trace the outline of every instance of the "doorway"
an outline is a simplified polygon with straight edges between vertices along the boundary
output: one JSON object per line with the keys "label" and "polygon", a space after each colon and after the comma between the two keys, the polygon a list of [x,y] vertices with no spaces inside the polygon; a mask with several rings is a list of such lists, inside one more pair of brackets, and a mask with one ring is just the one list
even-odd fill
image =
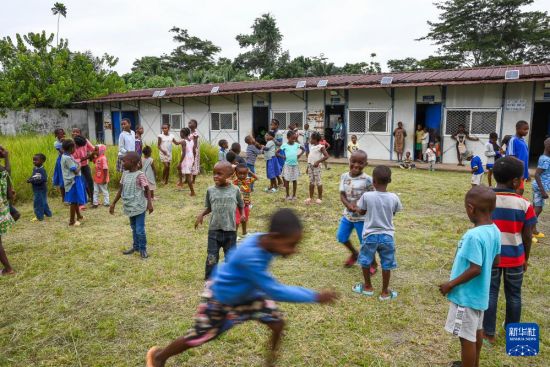
{"label": "doorway", "polygon": [[536,164],[540,155],[542,155],[544,151],[544,140],[550,136],[550,102],[535,102],[534,105],[533,117],[531,125],[529,152],[530,164]]}
{"label": "doorway", "polygon": [[422,149],[417,149],[416,140],[416,133],[418,126],[427,127],[430,134],[430,141],[435,143],[435,138],[438,137],[441,144],[441,117],[442,119],[441,103],[421,104],[420,103],[416,105],[415,125],[414,138],[414,157],[417,158],[422,155]]}
{"label": "doorway", "polygon": [[[333,136],[333,129],[337,123],[339,117],[345,122],[345,105],[325,105],[325,117],[324,136],[326,141],[330,144],[330,148],[328,150],[329,154],[334,155],[335,151],[335,142]],[[344,146],[340,153],[345,157],[347,155],[345,147],[347,143],[347,130],[345,133]],[[343,126],[347,129],[345,125]]]}
{"label": "doorway", "polygon": [[113,140],[116,143],[118,143],[118,139],[121,132],[121,121],[126,118],[130,120],[131,124],[131,129],[135,131],[138,121],[137,111],[116,111],[112,112]]}
{"label": "doorway", "polygon": [[104,139],[103,120],[103,112],[99,111],[95,111],[94,113],[94,117],[96,136],[96,140],[100,143],[104,143]]}
{"label": "doorway", "polygon": [[266,142],[264,137],[266,132],[269,130],[269,107],[261,107],[253,106],[253,135],[258,143],[265,145]]}

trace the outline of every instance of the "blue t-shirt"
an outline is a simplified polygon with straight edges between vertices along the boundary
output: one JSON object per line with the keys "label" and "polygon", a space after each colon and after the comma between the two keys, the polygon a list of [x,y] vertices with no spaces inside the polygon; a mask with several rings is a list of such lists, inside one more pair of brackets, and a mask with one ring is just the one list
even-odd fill
{"label": "blue t-shirt", "polygon": [[524,162],[524,179],[527,179],[529,176],[528,166],[529,160],[529,153],[527,144],[522,137],[514,136],[510,140],[507,146],[506,151],[506,156],[514,156]]}
{"label": "blue t-shirt", "polygon": [[275,255],[260,247],[261,232],[248,237],[236,248],[229,253],[226,262],[216,267],[212,276],[212,286],[213,298],[222,303],[230,305],[239,305],[261,297],[283,302],[299,302],[312,303],[317,301],[317,292],[306,288],[285,285],[278,282],[268,270]]}
{"label": "blue t-shirt", "polygon": [[467,231],[459,242],[453,265],[451,272],[450,281],[456,278],[469,268],[471,263],[481,266],[481,273],[477,276],[467,282],[456,286],[448,294],[448,299],[452,302],[458,305],[474,309],[483,311],[488,308],[490,283],[491,279],[491,271],[494,259],[500,253],[501,247],[501,233],[495,224],[477,226]]}
{"label": "blue t-shirt", "polygon": [[477,170],[474,172],[473,173],[477,175],[480,174],[484,173],[484,171],[481,159],[479,156],[474,156],[471,161],[471,166],[472,170],[477,167]]}
{"label": "blue t-shirt", "polygon": [[[542,184],[545,190],[546,191],[550,190],[550,157],[544,154],[539,157],[537,168],[542,170],[542,172],[540,176]],[[532,184],[533,188],[539,189],[538,188],[538,184],[536,180],[534,180]]]}
{"label": "blue t-shirt", "polygon": [[285,157],[286,156],[285,164],[290,166],[294,166],[298,165],[298,153],[301,148],[302,147],[296,142],[291,145],[287,143],[283,144],[280,149],[285,152],[284,153]]}

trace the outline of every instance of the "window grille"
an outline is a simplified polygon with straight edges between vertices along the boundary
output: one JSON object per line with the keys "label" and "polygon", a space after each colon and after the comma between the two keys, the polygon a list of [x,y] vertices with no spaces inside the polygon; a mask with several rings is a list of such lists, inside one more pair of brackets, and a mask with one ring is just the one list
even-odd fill
{"label": "window grille", "polygon": [[236,112],[230,113],[217,113],[211,112],[211,130],[238,130],[238,120]]}
{"label": "window grille", "polygon": [[457,132],[459,125],[464,125],[466,130],[467,131],[472,134],[481,135],[487,135],[497,130],[497,111],[456,110],[447,110],[446,113],[445,135],[451,135]]}
{"label": "window grille", "polygon": [[162,124],[170,124],[171,131],[172,130],[180,130],[182,127],[182,115],[180,114],[162,114]]}
{"label": "window grille", "polygon": [[387,132],[387,128],[388,111],[378,111],[356,110],[349,111],[348,132],[353,133],[382,132]]}
{"label": "window grille", "polygon": [[294,111],[290,112],[274,111],[273,114],[273,118],[279,120],[279,130],[287,130],[291,123],[295,123],[298,128],[302,128],[304,123],[304,117],[305,115],[303,111]]}

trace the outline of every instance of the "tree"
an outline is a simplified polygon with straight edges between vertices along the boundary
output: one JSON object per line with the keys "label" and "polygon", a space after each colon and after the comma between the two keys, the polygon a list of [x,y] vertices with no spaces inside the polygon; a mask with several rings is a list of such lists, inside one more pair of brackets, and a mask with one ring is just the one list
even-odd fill
{"label": "tree", "polygon": [[241,48],[249,48],[250,50],[238,55],[235,61],[236,65],[255,75],[262,77],[268,77],[274,72],[277,61],[281,53],[281,42],[283,37],[279,30],[274,17],[267,13],[256,19],[251,27],[253,33],[249,34],[242,34],[235,36]]}
{"label": "tree", "polygon": [[208,40],[203,40],[194,36],[190,36],[187,30],[176,27],[174,27],[169,31],[175,33],[173,40],[179,44],[167,59],[169,62],[171,67],[176,69],[179,71],[188,71],[201,68],[206,68],[212,66],[215,62],[214,57],[221,49]]}
{"label": "tree", "polygon": [[60,16],[63,16],[65,19],[67,14],[67,9],[65,5],[62,3],[58,2],[57,1],[51,9],[52,13],[58,17],[57,22],[56,44],[59,45],[59,26]]}
{"label": "tree", "polygon": [[419,60],[411,57],[403,59],[394,59],[388,60],[387,65],[390,70],[394,72],[403,71],[428,70],[453,69],[461,66],[461,63],[459,59],[448,56],[429,56],[428,58]]}

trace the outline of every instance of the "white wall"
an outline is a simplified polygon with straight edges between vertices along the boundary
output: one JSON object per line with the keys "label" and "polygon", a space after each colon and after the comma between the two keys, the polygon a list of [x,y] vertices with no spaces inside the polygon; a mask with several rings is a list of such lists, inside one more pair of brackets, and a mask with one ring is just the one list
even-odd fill
{"label": "white wall", "polygon": [[[394,113],[395,116],[394,121],[394,129],[396,128],[399,121],[403,122],[403,126],[407,133],[406,141],[405,143],[404,152],[409,151],[414,155],[415,124],[415,117],[414,88],[395,88]],[[393,159],[397,159],[395,152],[393,154]]]}
{"label": "white wall", "polygon": [[88,137],[88,129],[89,125],[88,118],[88,111],[85,109],[66,109],[62,112],[57,109],[41,109],[19,110],[7,110],[4,116],[0,115],[0,134],[13,135],[23,132],[28,132],[30,131],[42,134],[51,134],[55,128],[59,127],[64,128],[69,136],[71,127],[79,127]]}

